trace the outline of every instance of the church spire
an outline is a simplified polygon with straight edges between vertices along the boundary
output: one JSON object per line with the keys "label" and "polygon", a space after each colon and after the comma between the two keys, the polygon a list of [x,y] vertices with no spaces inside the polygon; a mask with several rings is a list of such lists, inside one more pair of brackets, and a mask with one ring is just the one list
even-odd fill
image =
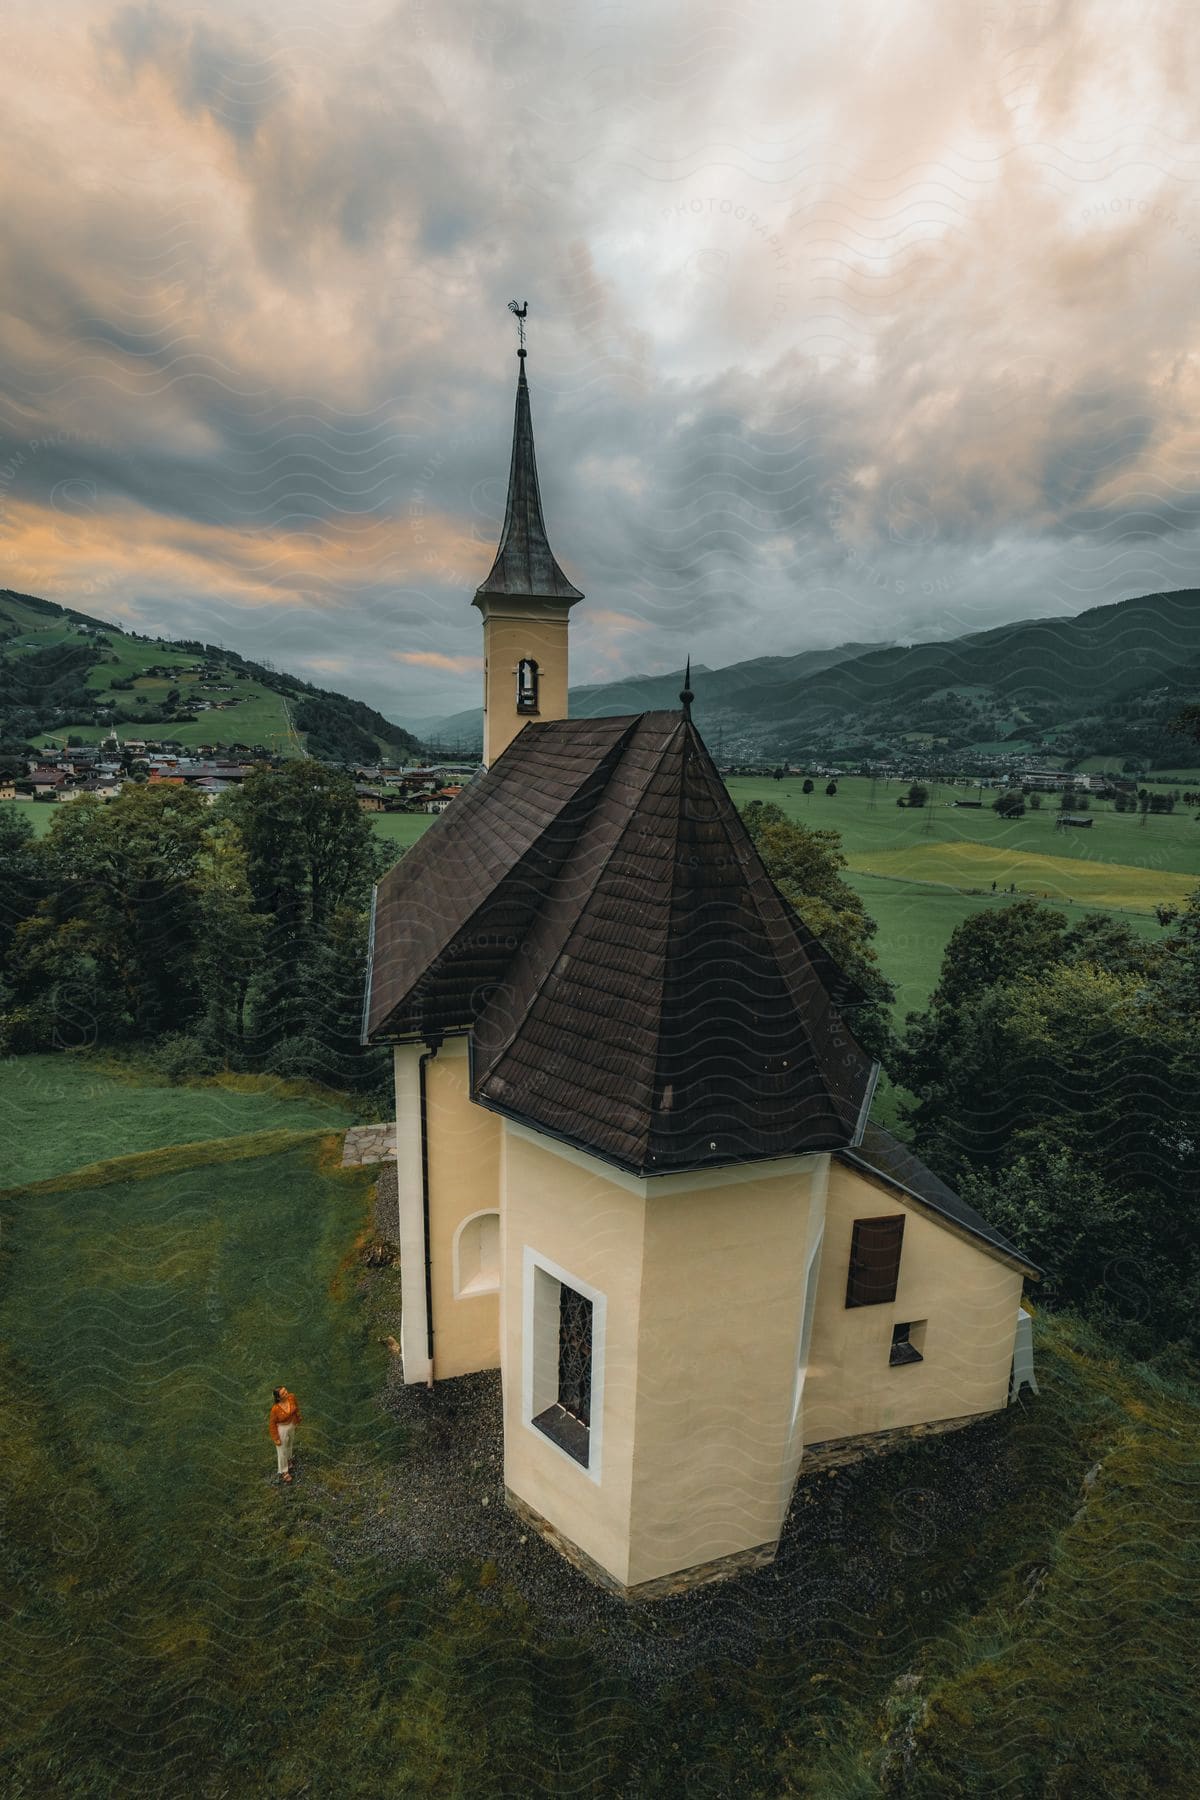
{"label": "church spire", "polygon": [[583,598],[559,567],[549,544],[542,509],[536,464],[528,385],[525,371],[524,320],[526,308],[512,305],[521,327],[521,343],[518,350],[519,370],[507,504],[498,550],[490,572],[476,592],[475,605],[485,596],[526,596],[554,600],[570,605]]}

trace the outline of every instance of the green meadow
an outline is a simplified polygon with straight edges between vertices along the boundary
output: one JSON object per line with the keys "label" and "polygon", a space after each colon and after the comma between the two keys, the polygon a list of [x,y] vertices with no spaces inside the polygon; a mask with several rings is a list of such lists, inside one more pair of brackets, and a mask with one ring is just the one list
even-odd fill
{"label": "green meadow", "polygon": [[0,1059],[0,1140],[5,1147],[0,1164],[0,1187],[52,1178],[76,1168],[174,1146],[281,1129],[344,1129],[356,1116],[337,1095],[268,1077],[223,1076],[179,1086],[163,1084],[140,1066],[112,1059],[61,1055],[28,1055]]}
{"label": "green meadow", "polygon": [[[713,1619],[684,1600],[626,1612],[579,1584],[582,1639],[567,1640],[530,1590],[484,1560],[441,1575],[377,1534],[410,1457],[438,1455],[438,1431],[411,1440],[379,1402],[391,1359],[380,1337],[395,1313],[398,1270],[364,1273],[358,1252],[370,1228],[370,1171],[340,1168],[340,1127],[353,1108],[251,1082],[238,1093],[167,1084],[81,1056],[35,1057],[8,1121],[21,1137],[23,1184],[0,1191],[0,1665],[0,1792],[31,1797],[396,1795],[472,1800],[530,1797],[863,1800],[868,1796],[1192,1795],[1200,1732],[1193,1696],[1193,1624],[1200,1565],[1192,1525],[1200,1498],[1200,1404],[1180,1377],[1128,1363],[1070,1316],[1037,1320],[1039,1393],[979,1427],[801,1485],[788,1555],[727,1591],[737,1603]],[[280,1489],[265,1425],[271,1386],[283,1380],[302,1397],[297,1485]],[[658,1675],[632,1672],[656,1640],[675,1657]],[[496,1552],[521,1532],[495,1495]],[[446,1530],[479,1493],[460,1493],[445,1510]]]}

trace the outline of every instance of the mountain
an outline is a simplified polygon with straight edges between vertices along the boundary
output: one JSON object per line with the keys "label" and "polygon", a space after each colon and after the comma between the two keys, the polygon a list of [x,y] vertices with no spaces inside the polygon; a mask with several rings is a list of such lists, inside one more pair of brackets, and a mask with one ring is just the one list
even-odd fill
{"label": "mountain", "polygon": [[119,734],[159,737],[191,747],[206,744],[293,755],[306,753],[331,761],[374,762],[383,757],[409,758],[421,754],[419,739],[363,703],[249,660],[224,647],[141,636],[87,614],[32,596],[0,589],[0,744],[17,745],[50,737],[95,741],[115,726]]}
{"label": "mountain", "polygon": [[[1182,750],[1166,728],[1183,700],[1200,696],[1200,589],[1131,598],[1070,617],[1026,619],[956,638],[913,645],[850,645],[788,657],[759,657],[720,670],[693,670],[694,716],[712,746],[729,759],[856,759],[1036,752],[1065,761],[1096,755],[1178,760]],[[676,705],[682,671],[571,690],[574,715],[603,716]],[[467,744],[480,740],[480,714],[474,710],[429,724],[426,735]]]}
{"label": "mountain", "polygon": [[[1071,764],[1092,756],[1166,767],[1189,760],[1167,726],[1184,703],[1200,699],[1200,589],[1136,597],[1064,618],[1025,619],[955,638],[912,645],[851,643],[787,656],[760,656],[720,669],[693,667],[694,717],[717,754],[728,761],[902,759],[906,766],[1029,753]],[[0,744],[71,734],[92,741],[113,723],[123,734],[164,735],[186,745],[216,743],[355,762],[421,754],[419,739],[469,750],[482,742],[481,714],[477,708],[404,729],[364,704],[209,644],[143,637],[79,611],[31,596],[0,590]],[[578,717],[614,716],[677,706],[683,670],[571,689],[571,712]]]}
{"label": "mountain", "polygon": [[[691,669],[692,689],[697,698],[695,711],[710,733],[727,723],[739,733],[752,720],[755,700],[765,689],[811,676],[886,645],[849,643],[830,649],[807,651],[788,656],[761,657],[714,671],[698,664]],[[667,674],[631,676],[612,683],[571,687],[570,708],[573,717],[608,717],[676,707],[685,674],[682,667]],[[424,736],[450,742],[478,743],[482,741],[482,710],[475,708],[423,723]]]}

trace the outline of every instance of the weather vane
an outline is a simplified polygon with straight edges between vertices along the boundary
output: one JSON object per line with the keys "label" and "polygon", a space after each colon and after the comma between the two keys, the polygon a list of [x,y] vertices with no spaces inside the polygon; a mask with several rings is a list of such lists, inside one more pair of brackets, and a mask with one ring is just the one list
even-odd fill
{"label": "weather vane", "polygon": [[519,334],[519,356],[525,356],[525,321],[528,310],[528,301],[519,303],[512,299],[508,304],[510,310],[517,319]]}

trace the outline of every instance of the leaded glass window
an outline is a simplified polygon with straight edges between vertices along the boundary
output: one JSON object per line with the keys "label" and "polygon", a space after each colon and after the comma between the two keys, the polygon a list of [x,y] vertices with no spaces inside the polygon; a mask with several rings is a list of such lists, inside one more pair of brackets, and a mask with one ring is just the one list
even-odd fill
{"label": "leaded glass window", "polygon": [[558,1403],[584,1426],[590,1426],[591,1391],[592,1329],[593,1306],[591,1301],[564,1284],[560,1292],[558,1383]]}
{"label": "leaded glass window", "polygon": [[556,1395],[554,1402],[536,1414],[532,1422],[564,1451],[585,1467],[589,1467],[593,1376],[593,1301],[560,1281],[557,1285],[557,1316],[546,1320],[547,1327],[557,1324]]}

